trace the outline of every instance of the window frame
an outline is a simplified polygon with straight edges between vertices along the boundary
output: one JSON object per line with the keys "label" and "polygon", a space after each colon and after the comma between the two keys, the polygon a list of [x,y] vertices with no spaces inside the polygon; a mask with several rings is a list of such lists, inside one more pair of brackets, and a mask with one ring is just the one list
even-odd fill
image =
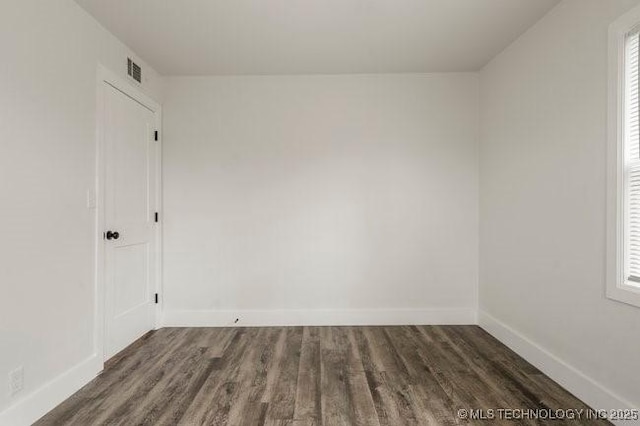
{"label": "window frame", "polygon": [[607,225],[606,296],[610,299],[640,307],[640,287],[628,285],[625,275],[625,247],[626,243],[625,221],[625,206],[626,202],[625,191],[625,135],[626,48],[627,34],[640,26],[640,5],[623,15],[610,25],[608,36],[609,71],[608,76],[608,126],[607,169]]}

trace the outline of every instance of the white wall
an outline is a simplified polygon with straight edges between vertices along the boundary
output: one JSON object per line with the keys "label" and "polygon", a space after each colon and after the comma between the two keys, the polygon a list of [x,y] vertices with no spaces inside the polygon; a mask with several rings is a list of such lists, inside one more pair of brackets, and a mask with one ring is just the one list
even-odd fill
{"label": "white wall", "polygon": [[[476,74],[388,75],[169,78],[166,82],[164,136],[164,304],[166,324],[227,324],[240,317],[240,324],[398,322],[473,322],[476,302],[478,201],[477,179],[478,83]],[[312,313],[307,310],[328,310],[333,312]]]}
{"label": "white wall", "polygon": [[[0,9],[0,51],[2,55],[0,70],[0,219],[0,343],[0,411],[24,398],[46,383],[91,357],[93,350],[94,304],[94,211],[86,208],[86,192],[95,185],[96,72],[98,61],[122,75],[126,72],[126,56],[132,54],[71,0],[3,0]],[[13,398],[9,397],[8,372],[21,365],[24,369],[25,389]],[[159,81],[152,70],[145,66],[145,71],[151,79],[145,82],[146,89],[152,96],[159,97]]]}
{"label": "white wall", "polygon": [[[605,190],[607,91],[607,26],[618,16],[636,4],[638,0],[565,0],[540,22],[488,65],[481,73],[481,120],[480,309],[490,316],[481,316],[481,322],[509,334],[504,325],[543,351],[536,353],[550,362],[553,357],[587,376],[622,399],[640,408],[640,375],[638,371],[640,348],[640,309],[605,299]],[[602,402],[605,397],[586,384],[569,389],[592,403]],[[580,374],[563,368],[567,376],[566,384],[577,383]],[[512,335],[513,341],[523,343]]]}

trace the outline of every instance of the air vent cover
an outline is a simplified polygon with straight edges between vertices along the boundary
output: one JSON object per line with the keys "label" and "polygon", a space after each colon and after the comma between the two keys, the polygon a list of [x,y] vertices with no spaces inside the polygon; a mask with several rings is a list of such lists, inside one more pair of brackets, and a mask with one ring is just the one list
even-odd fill
{"label": "air vent cover", "polygon": [[138,82],[138,83],[142,83],[142,72],[141,67],[137,64],[130,58],[128,58],[128,75]]}

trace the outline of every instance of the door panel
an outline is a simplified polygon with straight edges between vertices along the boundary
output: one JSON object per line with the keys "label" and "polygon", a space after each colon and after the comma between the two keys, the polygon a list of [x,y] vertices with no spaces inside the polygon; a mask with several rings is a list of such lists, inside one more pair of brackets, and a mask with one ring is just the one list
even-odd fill
{"label": "door panel", "polygon": [[155,253],[155,240],[153,216],[155,203],[155,178],[156,150],[153,138],[155,127],[155,114],[146,107],[105,82],[104,115],[105,201],[105,231],[118,232],[118,238],[105,239],[105,335],[105,359],[112,356],[154,327],[154,308],[153,293]]}
{"label": "door panel", "polygon": [[114,289],[114,309],[113,311],[114,319],[117,319],[128,312],[148,302],[149,289],[148,274],[149,265],[148,258],[148,244],[136,244],[134,245],[118,247],[114,252],[114,259],[113,263],[114,275],[113,279]]}

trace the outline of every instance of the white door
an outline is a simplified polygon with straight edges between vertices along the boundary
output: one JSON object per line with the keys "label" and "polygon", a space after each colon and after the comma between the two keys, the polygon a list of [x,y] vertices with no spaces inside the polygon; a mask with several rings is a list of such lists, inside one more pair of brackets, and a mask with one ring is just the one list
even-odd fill
{"label": "white door", "polygon": [[105,360],[114,355],[148,331],[154,328],[155,284],[155,201],[156,169],[155,114],[147,107],[105,82],[104,93],[103,141],[104,169],[104,236],[105,330]]}

